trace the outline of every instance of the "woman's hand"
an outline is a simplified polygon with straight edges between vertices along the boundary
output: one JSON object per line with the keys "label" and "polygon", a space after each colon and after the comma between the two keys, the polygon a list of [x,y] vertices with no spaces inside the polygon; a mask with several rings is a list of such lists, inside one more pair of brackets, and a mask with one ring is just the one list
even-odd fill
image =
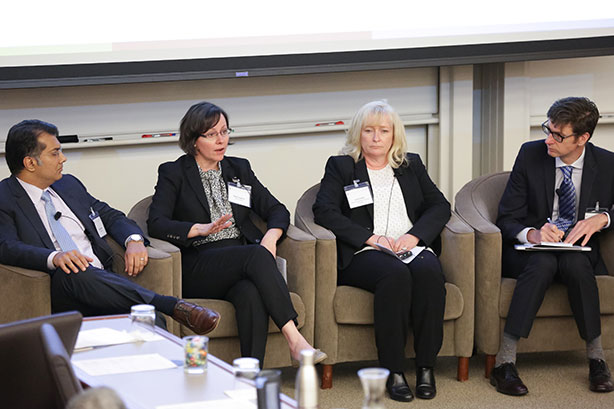
{"label": "woman's hand", "polygon": [[416,236],[409,234],[404,234],[395,241],[393,246],[393,250],[397,253],[410,250],[414,248],[418,244],[419,240]]}
{"label": "woman's hand", "polygon": [[192,238],[200,236],[205,236],[216,233],[222,230],[231,226],[231,222],[229,221],[233,214],[227,214],[222,216],[214,222],[205,224],[197,223],[193,225],[188,233],[187,238]]}
{"label": "woman's hand", "polygon": [[373,235],[364,243],[374,248],[379,250],[378,244],[389,249],[394,251],[393,248],[394,242],[395,242],[393,238],[381,235]]}
{"label": "woman's hand", "polygon": [[277,242],[283,233],[283,230],[278,228],[272,228],[267,231],[261,240],[260,244],[264,247],[276,258],[276,246]]}

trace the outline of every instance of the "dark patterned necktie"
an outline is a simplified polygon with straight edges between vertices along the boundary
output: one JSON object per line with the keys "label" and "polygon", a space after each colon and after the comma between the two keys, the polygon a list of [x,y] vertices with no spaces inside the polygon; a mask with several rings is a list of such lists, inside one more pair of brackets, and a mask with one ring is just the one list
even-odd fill
{"label": "dark patterned necktie", "polygon": [[571,178],[573,167],[571,166],[565,166],[560,168],[563,174],[563,180],[557,192],[559,199],[559,216],[554,223],[558,229],[564,232],[568,230],[570,226],[574,223],[576,210],[576,192]]}

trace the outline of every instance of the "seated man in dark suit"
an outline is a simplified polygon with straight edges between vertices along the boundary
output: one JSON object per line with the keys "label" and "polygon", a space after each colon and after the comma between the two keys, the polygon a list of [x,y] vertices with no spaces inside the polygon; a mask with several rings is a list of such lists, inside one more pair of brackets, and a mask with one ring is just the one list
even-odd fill
{"label": "seated man in dark suit", "polygon": [[[589,364],[590,390],[597,392],[611,392],[614,388],[602,349],[599,298],[595,275],[608,274],[600,253],[598,237],[600,231],[611,228],[614,199],[614,153],[597,147],[589,142],[600,115],[595,104],[587,98],[568,97],[556,101],[550,108],[542,128],[547,136],[545,140],[527,142],[521,148],[499,205],[497,224],[503,236],[502,271],[504,276],[517,279],[500,347],[490,379],[499,392],[511,395],[524,395],[529,391],[519,377],[515,365],[517,340],[528,336],[547,289],[555,279],[567,286],[569,302],[581,337],[586,341]],[[591,252],[557,251],[522,252],[514,250],[514,244],[525,243],[556,242],[560,241],[591,246]]]}
{"label": "seated man in dark suit", "polygon": [[118,243],[125,245],[125,262],[127,274],[134,276],[139,274],[147,263],[146,243],[140,228],[123,214],[91,196],[78,179],[71,175],[62,175],[63,164],[66,160],[57,138],[58,130],[54,125],[36,120],[27,120],[14,125],[9,131],[5,147],[6,160],[12,175],[0,182],[0,263],[49,272],[51,276],[51,299],[53,313],[76,309],[86,316],[128,313],[133,304],[153,304],[155,308],[200,334],[211,332],[219,322],[219,315],[215,312],[173,297],[157,294],[109,271],[112,261],[112,251],[103,237],[108,233]]}

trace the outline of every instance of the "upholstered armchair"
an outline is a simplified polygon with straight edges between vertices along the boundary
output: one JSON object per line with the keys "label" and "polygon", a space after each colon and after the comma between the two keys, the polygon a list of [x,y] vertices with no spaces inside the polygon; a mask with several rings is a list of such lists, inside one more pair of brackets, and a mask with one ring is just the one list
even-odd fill
{"label": "upholstered armchair", "polygon": [[[315,240],[309,235],[291,225],[288,230],[286,238],[278,245],[277,255],[287,261],[287,281],[293,305],[298,314],[298,328],[307,341],[313,343],[315,296]],[[240,349],[234,307],[230,302],[214,299],[188,299],[188,301],[217,311],[221,314],[222,318],[217,328],[207,335],[210,339],[209,349],[212,354],[228,362],[240,356]],[[264,367],[282,367],[291,365],[290,353],[285,339],[277,327],[270,320]],[[177,247],[165,241],[150,238],[152,247],[162,249],[173,257],[173,267],[169,274],[173,275],[174,290],[173,295],[181,297],[181,253]],[[128,215],[147,234],[147,219],[152,198],[149,196],[135,204]],[[265,225],[253,212],[250,216],[257,226],[264,230]],[[183,336],[193,334],[188,328],[181,326],[178,335]]]}
{"label": "upholstered armchair", "polygon": [[[51,314],[50,276],[46,272],[33,270],[12,266],[0,264],[0,319],[0,323],[4,323]],[[106,240],[114,251],[113,266],[112,270],[116,273],[124,276],[137,284],[161,294],[171,294],[172,288],[172,281],[167,272],[172,269],[172,260],[170,255],[163,251],[149,247],[148,252],[149,262],[143,271],[136,277],[129,277],[124,271],[124,248],[108,236]],[[167,325],[174,322],[167,317]]]}
{"label": "upholstered armchair", "polygon": [[[373,325],[373,294],[352,286],[337,286],[337,258],[335,237],[332,232],[314,223],[312,207],[319,189],[319,184],[307,190],[298,201],[295,216],[295,225],[316,238],[316,302],[315,325],[315,346],[328,353],[328,359],[323,362],[322,388],[332,388],[332,366],[337,363],[377,359],[377,354]],[[440,355],[458,357],[458,380],[463,381],[468,379],[468,361],[473,349],[474,311],[474,242],[473,231],[461,220],[454,213],[441,234],[442,242],[442,253],[440,258],[446,279],[446,306],[444,316],[444,337]],[[413,358],[413,337],[410,333],[407,345],[406,355]]]}
{"label": "upholstered armchair", "polygon": [[[457,194],[455,200],[455,210],[475,231],[476,306],[475,343],[478,351],[486,354],[485,376],[488,377],[493,367],[515,285],[517,280],[501,277],[501,263],[502,241],[500,230],[495,224],[500,200],[508,180],[510,172],[501,172],[477,178],[466,184]],[[566,287],[555,282],[547,292],[542,305],[538,312],[529,337],[518,342],[518,352],[561,351],[584,349],[586,344],[579,336],[567,297]],[[614,348],[614,256],[614,232],[610,231],[600,234],[601,253],[610,274],[606,276],[596,276],[599,290],[602,326],[602,340],[604,348]]]}

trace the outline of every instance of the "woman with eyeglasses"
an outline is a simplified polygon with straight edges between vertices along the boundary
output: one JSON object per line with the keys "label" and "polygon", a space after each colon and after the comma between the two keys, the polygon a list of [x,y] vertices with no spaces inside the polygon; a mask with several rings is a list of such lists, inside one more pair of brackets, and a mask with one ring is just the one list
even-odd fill
{"label": "woman with eyeglasses", "polygon": [[[227,113],[215,104],[200,102],[190,107],[181,121],[179,145],[185,154],[175,161],[162,164],[158,170],[158,179],[149,212],[148,227],[150,236],[171,242],[182,250],[182,295],[187,298],[205,298],[228,300],[235,308],[242,356],[258,358],[263,363],[270,316],[286,338],[293,359],[298,359],[302,349],[312,349],[296,327],[297,314],[293,307],[287,286],[277,267],[275,258],[277,241],[284,235],[289,225],[289,212],[257,179],[247,159],[225,156],[231,130]],[[249,214],[252,210],[268,224],[264,236],[250,219]],[[318,363],[326,358],[326,354],[316,350],[315,359]]]}

